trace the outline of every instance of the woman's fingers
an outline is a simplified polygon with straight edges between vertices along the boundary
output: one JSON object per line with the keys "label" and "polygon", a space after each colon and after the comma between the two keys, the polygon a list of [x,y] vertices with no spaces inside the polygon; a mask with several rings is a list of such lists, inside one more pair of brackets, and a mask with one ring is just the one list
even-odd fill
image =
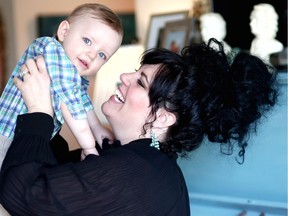
{"label": "woman's fingers", "polygon": [[46,67],[45,61],[43,57],[44,56],[39,56],[36,58],[36,62],[40,73],[43,73],[47,75],[48,77],[48,73]]}
{"label": "woman's fingers", "polygon": [[37,57],[37,60],[31,59],[27,60],[26,64],[21,69],[21,71],[27,71],[30,73],[25,73],[21,80],[17,77],[14,78],[14,82],[16,86],[20,91],[23,99],[28,109],[28,113],[37,112],[44,112],[52,116],[53,116],[53,112],[50,91],[50,78],[47,71],[43,57]]}
{"label": "woman's fingers", "polygon": [[20,91],[21,93],[22,91],[22,85],[23,81],[22,80],[15,76],[13,79],[13,81],[16,86]]}

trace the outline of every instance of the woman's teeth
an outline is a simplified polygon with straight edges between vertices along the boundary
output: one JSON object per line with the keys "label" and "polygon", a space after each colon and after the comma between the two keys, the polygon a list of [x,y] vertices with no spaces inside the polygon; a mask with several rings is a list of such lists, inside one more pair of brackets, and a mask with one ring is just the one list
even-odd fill
{"label": "woman's teeth", "polygon": [[124,103],[125,101],[125,100],[120,91],[117,89],[115,92],[115,93],[114,97],[117,102],[119,102]]}

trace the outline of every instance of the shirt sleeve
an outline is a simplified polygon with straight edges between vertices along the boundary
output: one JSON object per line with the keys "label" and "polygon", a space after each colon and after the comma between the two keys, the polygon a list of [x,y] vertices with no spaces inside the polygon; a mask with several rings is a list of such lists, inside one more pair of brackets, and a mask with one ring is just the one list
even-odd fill
{"label": "shirt sleeve", "polygon": [[86,112],[82,100],[81,78],[76,68],[72,63],[66,54],[63,48],[60,44],[58,45],[52,43],[45,47],[43,54],[46,64],[47,69],[51,78],[52,101],[56,116],[59,122],[64,123],[64,120],[60,108],[60,103],[62,102],[66,104],[73,118],[78,119],[82,119],[86,118]]}
{"label": "shirt sleeve", "polygon": [[[0,174],[0,202],[11,215],[43,215],[47,216],[62,215],[95,215],[95,211],[100,215],[118,215],[119,209],[123,209],[123,204],[127,201],[123,198],[130,193],[124,190],[129,184],[130,178],[134,174],[132,170],[127,168],[132,163],[129,159],[129,155],[125,160],[121,160],[118,153],[100,156],[88,155],[84,161],[76,163],[57,164],[49,145],[50,138],[53,128],[53,121],[51,117],[45,114],[40,113],[36,114],[27,114],[18,116],[15,137],[3,163],[3,167]],[[116,214],[108,214],[113,210]],[[134,189],[137,191],[138,187]]]}
{"label": "shirt sleeve", "polygon": [[94,109],[94,107],[90,97],[88,93],[88,91],[89,81],[87,79],[83,78],[82,79],[81,91],[82,93],[82,102],[85,108],[86,112],[88,112],[90,110]]}

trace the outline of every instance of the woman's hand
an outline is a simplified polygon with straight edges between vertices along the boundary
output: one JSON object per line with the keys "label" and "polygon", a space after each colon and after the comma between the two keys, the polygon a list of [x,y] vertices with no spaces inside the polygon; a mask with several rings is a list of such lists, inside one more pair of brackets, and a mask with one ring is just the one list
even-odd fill
{"label": "woman's hand", "polygon": [[39,112],[46,113],[53,117],[54,112],[53,111],[51,98],[50,91],[50,78],[47,71],[44,58],[41,56],[37,56],[36,60],[32,59],[27,60],[26,64],[22,66],[21,71],[22,76],[22,80],[17,77],[14,77],[14,82],[17,87],[20,91],[26,105],[28,109],[28,113]]}

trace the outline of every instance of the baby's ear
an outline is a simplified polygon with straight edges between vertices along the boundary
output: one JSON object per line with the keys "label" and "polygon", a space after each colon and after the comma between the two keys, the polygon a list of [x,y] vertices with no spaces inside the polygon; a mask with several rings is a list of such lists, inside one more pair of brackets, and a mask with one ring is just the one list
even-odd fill
{"label": "baby's ear", "polygon": [[63,42],[68,32],[70,25],[68,21],[66,20],[65,20],[61,22],[58,27],[57,34],[58,40],[61,42]]}
{"label": "baby's ear", "polygon": [[153,123],[153,127],[162,128],[167,128],[174,124],[176,122],[176,118],[175,114],[172,113],[164,109],[159,109],[156,114],[156,119]]}

